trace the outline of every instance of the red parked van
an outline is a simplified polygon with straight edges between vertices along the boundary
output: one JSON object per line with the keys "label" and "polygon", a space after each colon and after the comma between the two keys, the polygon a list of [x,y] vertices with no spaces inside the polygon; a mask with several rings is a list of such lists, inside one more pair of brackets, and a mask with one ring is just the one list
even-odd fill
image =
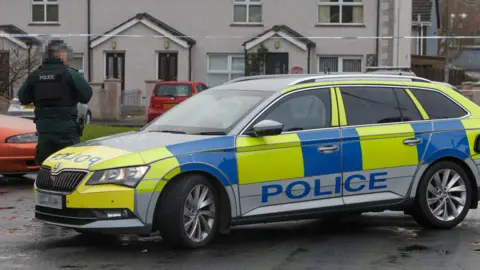
{"label": "red parked van", "polygon": [[148,108],[148,122],[152,121],[157,117],[176,105],[194,95],[209,88],[205,84],[201,82],[183,81],[161,81],[163,82],[156,83],[152,92],[150,104]]}

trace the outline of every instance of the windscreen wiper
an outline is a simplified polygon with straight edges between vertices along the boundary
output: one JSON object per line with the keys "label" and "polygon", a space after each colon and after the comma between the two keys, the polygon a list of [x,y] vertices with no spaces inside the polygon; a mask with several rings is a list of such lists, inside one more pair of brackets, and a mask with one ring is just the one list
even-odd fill
{"label": "windscreen wiper", "polygon": [[226,133],[225,132],[217,131],[210,131],[208,132],[202,132],[196,133],[194,134],[201,135],[226,135]]}
{"label": "windscreen wiper", "polygon": [[148,132],[159,132],[166,133],[181,134],[185,134],[187,133],[182,131],[166,130],[151,130]]}

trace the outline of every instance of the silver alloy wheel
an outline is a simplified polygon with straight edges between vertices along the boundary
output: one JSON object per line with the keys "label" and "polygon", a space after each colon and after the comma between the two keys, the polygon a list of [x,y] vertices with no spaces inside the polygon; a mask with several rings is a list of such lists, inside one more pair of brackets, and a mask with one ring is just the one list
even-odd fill
{"label": "silver alloy wheel", "polygon": [[450,221],[455,219],[463,212],[466,202],[467,193],[465,181],[456,171],[449,169],[442,169],[434,174],[429,181],[427,188],[427,203],[430,210],[436,218],[442,221]]}
{"label": "silver alloy wheel", "polygon": [[195,242],[200,242],[206,239],[211,232],[215,221],[215,202],[213,194],[209,187],[205,185],[196,185],[189,193],[184,205],[184,227],[188,237]]}

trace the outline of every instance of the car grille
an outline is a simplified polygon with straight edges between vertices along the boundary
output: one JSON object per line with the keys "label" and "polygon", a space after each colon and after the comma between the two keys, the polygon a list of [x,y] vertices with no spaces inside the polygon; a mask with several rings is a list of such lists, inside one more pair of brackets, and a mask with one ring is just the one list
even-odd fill
{"label": "car grille", "polygon": [[51,174],[50,168],[42,167],[39,171],[37,176],[36,183],[37,188],[45,190],[55,191],[62,192],[70,192],[74,191],[84,178],[87,174],[86,172],[70,171],[64,171],[57,175],[53,176]]}

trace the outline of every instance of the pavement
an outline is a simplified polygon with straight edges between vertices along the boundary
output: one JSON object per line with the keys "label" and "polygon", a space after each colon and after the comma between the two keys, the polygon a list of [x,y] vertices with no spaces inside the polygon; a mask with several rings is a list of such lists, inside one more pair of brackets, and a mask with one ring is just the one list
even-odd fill
{"label": "pavement", "polygon": [[480,269],[480,210],[471,210],[464,223],[449,231],[423,229],[408,216],[401,213],[388,212],[372,214],[365,214],[359,217],[347,217],[341,221],[323,220],[322,219],[235,227],[229,235],[220,237],[205,249],[184,251],[168,249],[162,242],[160,237],[140,238],[133,236],[125,236],[109,239],[91,239],[69,230],[41,224],[33,220],[32,186],[34,175],[30,175],[26,178],[12,179],[0,179],[0,269],[210,269],[286,270],[309,269],[388,269],[449,269]]}

